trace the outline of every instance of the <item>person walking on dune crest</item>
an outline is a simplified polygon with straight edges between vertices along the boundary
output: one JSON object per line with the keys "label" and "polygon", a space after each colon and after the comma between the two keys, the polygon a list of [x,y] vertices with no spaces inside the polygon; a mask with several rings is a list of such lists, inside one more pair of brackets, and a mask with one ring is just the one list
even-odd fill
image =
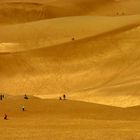
{"label": "person walking on dune crest", "polygon": [[66,99],[66,95],[64,93],[63,98],[65,101]]}

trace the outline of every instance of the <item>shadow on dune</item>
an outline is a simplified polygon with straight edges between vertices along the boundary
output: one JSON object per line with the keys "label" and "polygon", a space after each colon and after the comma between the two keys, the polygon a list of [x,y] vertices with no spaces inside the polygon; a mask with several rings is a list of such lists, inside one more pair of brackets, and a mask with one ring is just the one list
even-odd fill
{"label": "shadow on dune", "polygon": [[[83,0],[69,1],[63,0],[59,1],[57,0],[55,1],[45,2],[41,1],[40,0],[38,4],[36,1],[26,2],[6,2],[8,3],[1,2],[0,7],[0,24],[13,24],[22,23],[47,19],[54,18],[71,16],[94,15],[101,15],[101,16],[105,15],[110,16],[114,16],[131,15],[140,14],[139,7],[140,2],[136,0],[132,3],[128,1],[122,2],[124,1],[118,2],[114,0],[107,0],[109,1],[103,0]],[[134,4],[135,6],[133,7],[130,5]]]}

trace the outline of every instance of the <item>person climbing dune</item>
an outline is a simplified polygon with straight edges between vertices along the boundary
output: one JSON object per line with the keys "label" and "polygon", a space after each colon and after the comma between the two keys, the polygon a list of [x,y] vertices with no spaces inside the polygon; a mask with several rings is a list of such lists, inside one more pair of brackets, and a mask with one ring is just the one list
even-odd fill
{"label": "person climbing dune", "polygon": [[7,120],[7,114],[4,114],[4,120]]}
{"label": "person climbing dune", "polygon": [[25,107],[23,105],[22,107],[22,111],[25,111]]}
{"label": "person climbing dune", "polygon": [[59,100],[62,100],[62,97],[59,97]]}
{"label": "person climbing dune", "polygon": [[3,97],[1,96],[3,95],[0,95],[0,99],[1,101]]}
{"label": "person climbing dune", "polygon": [[26,99],[27,101],[28,97],[25,93],[24,98],[25,99]]}

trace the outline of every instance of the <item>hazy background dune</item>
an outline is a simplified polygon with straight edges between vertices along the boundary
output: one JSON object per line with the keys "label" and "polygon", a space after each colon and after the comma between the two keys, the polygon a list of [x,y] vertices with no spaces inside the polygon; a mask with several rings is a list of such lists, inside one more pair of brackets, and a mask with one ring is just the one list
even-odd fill
{"label": "hazy background dune", "polygon": [[62,1],[56,0],[47,0],[49,1],[43,0],[38,1],[36,0],[28,0],[30,1],[25,0],[21,1],[22,0],[1,0],[0,3],[0,24],[10,24],[34,21],[51,18],[63,17],[72,16],[89,15],[93,15],[97,16],[101,15],[102,16],[118,16],[131,15],[140,14],[140,7],[139,9],[140,1],[138,0],[107,0],[109,1],[103,0],[71,0],[60,0]]}

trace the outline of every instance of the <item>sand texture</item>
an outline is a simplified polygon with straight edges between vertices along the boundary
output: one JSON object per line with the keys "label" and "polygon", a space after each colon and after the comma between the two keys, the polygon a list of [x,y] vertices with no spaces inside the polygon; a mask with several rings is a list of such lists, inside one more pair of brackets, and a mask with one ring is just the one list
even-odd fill
{"label": "sand texture", "polygon": [[[139,94],[140,83],[140,0],[0,0],[0,94],[5,94],[4,100],[0,101],[0,140],[140,140],[140,116],[140,92]],[[59,101],[59,96],[65,94],[68,100],[64,101]],[[31,98],[28,100],[22,99],[26,93]],[[8,116],[8,120],[3,119],[5,112]],[[25,106],[25,112],[22,111],[22,106]]]}

